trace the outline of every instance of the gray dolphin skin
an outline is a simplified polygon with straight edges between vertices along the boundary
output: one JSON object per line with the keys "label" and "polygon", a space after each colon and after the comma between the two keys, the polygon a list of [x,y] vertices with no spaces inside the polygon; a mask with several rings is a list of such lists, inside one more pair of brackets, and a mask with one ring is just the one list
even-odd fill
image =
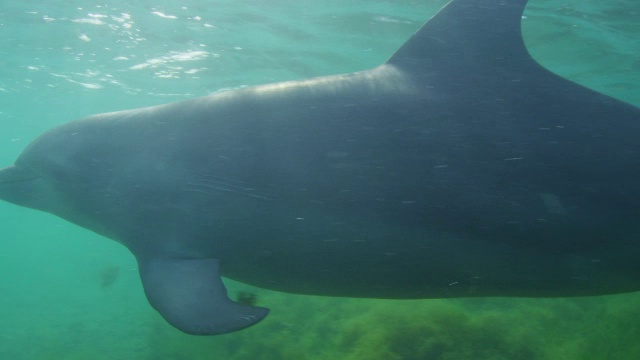
{"label": "gray dolphin skin", "polygon": [[453,0],[419,30],[385,64],[367,71],[239,89],[167,105],[95,115],[54,128],[32,142],[13,165],[0,170],[0,199],[51,213],[126,245],[138,260],[141,279],[150,304],[170,323],[186,333],[206,335],[231,332],[258,323],[269,310],[230,301],[220,276],[261,287],[290,293],[372,298],[434,298],[490,296],[553,297],[596,295],[640,291],[640,109],[573,83],[544,69],[530,57],[521,38],[520,21],[527,0]]}

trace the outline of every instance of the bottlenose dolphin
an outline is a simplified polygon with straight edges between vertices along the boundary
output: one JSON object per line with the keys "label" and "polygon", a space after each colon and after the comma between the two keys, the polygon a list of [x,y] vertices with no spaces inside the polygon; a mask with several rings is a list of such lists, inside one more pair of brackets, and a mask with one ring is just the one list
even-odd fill
{"label": "bottlenose dolphin", "polygon": [[546,70],[530,57],[521,38],[520,21],[527,0],[453,0],[419,30],[385,64],[367,71],[239,89],[167,105],[95,115],[51,129],[31,143],[14,164],[0,171],[0,198],[13,203],[49,212],[126,245],[135,256],[148,300],[169,323],[190,334],[220,334],[242,329],[263,319],[269,310],[230,301],[220,275],[265,288],[292,293],[375,298],[432,298],[486,296],[585,296],[640,290],[640,109],[573,83]]}

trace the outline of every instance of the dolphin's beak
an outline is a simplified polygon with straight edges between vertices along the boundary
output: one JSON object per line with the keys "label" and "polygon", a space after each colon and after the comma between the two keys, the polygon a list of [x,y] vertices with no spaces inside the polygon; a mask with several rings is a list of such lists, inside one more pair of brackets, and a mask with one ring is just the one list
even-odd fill
{"label": "dolphin's beak", "polygon": [[17,165],[13,165],[2,169],[0,169],[0,200],[4,200],[22,206],[30,206],[32,200],[36,194],[35,189],[36,191],[39,187],[36,181],[41,178],[35,173],[27,169]]}
{"label": "dolphin's beak", "polygon": [[0,169],[0,185],[18,182],[22,182],[26,181],[33,180],[39,177],[38,175],[31,171],[19,166],[14,165]]}

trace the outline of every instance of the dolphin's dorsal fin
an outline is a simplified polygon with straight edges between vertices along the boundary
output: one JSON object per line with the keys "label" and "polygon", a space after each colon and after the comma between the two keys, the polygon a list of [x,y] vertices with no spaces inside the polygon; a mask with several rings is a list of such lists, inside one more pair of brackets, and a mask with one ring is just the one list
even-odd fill
{"label": "dolphin's dorsal fin", "polygon": [[386,63],[399,68],[408,73],[425,73],[441,71],[454,72],[461,68],[469,69],[478,68],[485,69],[493,64],[500,67],[504,61],[513,62],[533,62],[528,54],[522,39],[520,22],[527,0],[452,0],[434,16],[401,47]]}
{"label": "dolphin's dorsal fin", "polygon": [[209,335],[222,334],[239,330],[257,323],[267,315],[269,310],[265,308],[242,305],[231,300],[227,296],[227,292],[220,277],[218,260],[213,258],[195,259],[166,258],[161,257],[138,257],[140,273],[145,292],[150,303],[167,321],[177,328],[187,333],[197,335]]}

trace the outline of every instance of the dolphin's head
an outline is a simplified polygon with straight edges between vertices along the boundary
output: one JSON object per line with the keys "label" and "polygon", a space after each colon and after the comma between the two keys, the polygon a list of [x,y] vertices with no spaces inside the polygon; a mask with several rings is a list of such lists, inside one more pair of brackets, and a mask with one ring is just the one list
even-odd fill
{"label": "dolphin's head", "polygon": [[13,165],[0,169],[0,199],[19,205],[58,214],[66,212],[62,201],[64,189],[61,185],[65,183],[64,178],[72,176],[72,172],[60,162],[60,149],[55,149],[44,141],[37,139],[27,148]]}
{"label": "dolphin's head", "polygon": [[17,159],[14,165],[0,169],[0,199],[22,206],[28,207],[52,213],[65,218],[71,217],[82,210],[78,207],[85,203],[92,202],[90,189],[99,175],[91,172],[91,164],[86,164],[97,157],[90,144],[95,139],[95,135],[82,133],[77,124],[71,123],[48,131],[32,142]]}
{"label": "dolphin's head", "polygon": [[74,213],[72,203],[67,201],[55,182],[28,167],[16,164],[0,169],[0,199],[14,204],[54,214],[64,218],[71,219],[69,215]]}
{"label": "dolphin's head", "polygon": [[19,205],[34,208],[42,208],[38,204],[41,198],[43,191],[47,188],[46,183],[43,178],[36,173],[27,168],[16,165],[0,169],[0,199]]}

